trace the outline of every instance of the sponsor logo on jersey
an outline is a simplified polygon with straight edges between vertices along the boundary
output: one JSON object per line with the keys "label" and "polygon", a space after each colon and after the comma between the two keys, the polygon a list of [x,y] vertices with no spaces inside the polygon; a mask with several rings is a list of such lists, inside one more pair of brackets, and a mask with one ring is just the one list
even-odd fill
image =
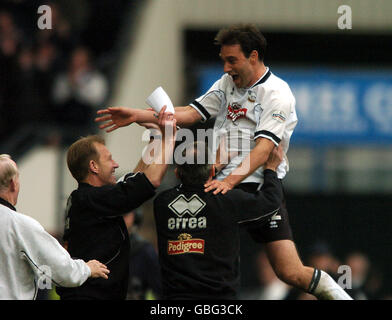
{"label": "sponsor logo on jersey", "polygon": [[204,254],[204,251],[205,243],[203,239],[197,239],[199,238],[192,239],[192,235],[185,233],[183,233],[178,236],[178,240],[169,240],[168,243],[168,255],[174,255],[190,253],[195,253]]}
{"label": "sponsor logo on jersey", "polygon": [[168,205],[169,209],[175,213],[178,217],[181,217],[186,213],[190,214],[191,216],[195,216],[204,208],[206,204],[197,194],[193,194],[189,199],[182,194],[181,194]]}
{"label": "sponsor logo on jersey", "polygon": [[278,226],[276,221],[270,221],[270,228],[277,228]]}
{"label": "sponsor logo on jersey", "polygon": [[173,218],[173,217],[168,219],[168,229],[172,230],[177,229],[197,229],[195,228],[203,229],[207,227],[207,220],[205,216],[204,216],[196,218],[196,217],[187,218],[189,217],[179,218]]}
{"label": "sponsor logo on jersey", "polygon": [[[206,228],[207,224],[207,220],[205,216],[199,217],[196,218],[197,214],[207,205],[197,194],[193,194],[189,199],[185,195],[181,194],[168,205],[168,208],[177,216],[176,218],[172,217],[168,219],[168,227],[170,230],[179,229],[185,229]],[[187,214],[192,217],[183,217]]]}
{"label": "sponsor logo on jersey", "polygon": [[277,110],[273,112],[272,117],[274,119],[281,123],[284,123],[282,122],[286,121],[286,117],[283,111]]}
{"label": "sponsor logo on jersey", "polygon": [[271,218],[271,220],[281,220],[282,219],[280,215],[276,215],[278,214],[276,212]]}
{"label": "sponsor logo on jersey", "polygon": [[270,220],[269,224],[270,228],[278,228],[278,226],[277,221],[282,219],[281,215],[280,214],[279,216],[277,211],[270,219]]}
{"label": "sponsor logo on jersey", "polygon": [[242,106],[236,103],[233,103],[228,106],[227,114],[227,118],[232,120],[232,122],[234,122],[238,119],[245,117],[246,117],[247,110],[246,108],[242,108]]}

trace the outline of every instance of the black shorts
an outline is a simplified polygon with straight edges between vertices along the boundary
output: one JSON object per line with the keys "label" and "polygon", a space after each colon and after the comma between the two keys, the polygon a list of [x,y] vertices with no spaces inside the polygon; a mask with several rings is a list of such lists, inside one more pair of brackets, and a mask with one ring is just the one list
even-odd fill
{"label": "black shorts", "polygon": [[[260,243],[266,243],[279,240],[293,240],[292,231],[289,222],[288,212],[287,211],[285,198],[283,198],[283,201],[278,213],[271,217],[258,223],[253,223],[249,226],[246,227],[248,232],[255,242]],[[234,188],[240,189],[247,192],[254,193],[257,191],[260,184],[258,183],[242,183]]]}

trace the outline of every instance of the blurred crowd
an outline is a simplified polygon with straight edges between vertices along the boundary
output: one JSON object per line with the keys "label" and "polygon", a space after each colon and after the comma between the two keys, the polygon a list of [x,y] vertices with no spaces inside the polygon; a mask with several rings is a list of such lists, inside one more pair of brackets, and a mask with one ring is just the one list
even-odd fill
{"label": "blurred crowd", "polygon": [[[88,26],[88,0],[45,2],[50,8],[51,20],[51,29],[40,29],[37,22],[41,15],[37,11],[42,1],[35,1],[11,0],[1,4],[0,11],[0,138],[2,142],[26,126],[34,126],[38,129],[47,124],[57,129],[70,127],[76,136],[84,133],[86,129],[92,127],[92,119],[96,109],[103,106],[108,96],[109,90],[108,80],[105,74],[98,69],[96,63],[96,53],[84,43],[81,35]],[[71,6],[73,14],[64,15]]]}
{"label": "blurred crowd", "polygon": [[[371,260],[367,253],[356,251],[349,251],[341,260],[336,256],[328,244],[324,241],[320,241],[310,246],[306,253],[304,261],[306,265],[314,267],[325,271],[329,273],[339,285],[343,287],[350,296],[355,300],[388,300],[392,299],[392,292],[389,291],[385,284],[384,274],[377,264]],[[282,282],[275,274],[269,262],[266,252],[260,247],[260,251],[255,254],[254,267],[255,273],[258,280],[254,287],[242,289],[241,298],[245,300],[315,300],[314,296],[295,289]]]}

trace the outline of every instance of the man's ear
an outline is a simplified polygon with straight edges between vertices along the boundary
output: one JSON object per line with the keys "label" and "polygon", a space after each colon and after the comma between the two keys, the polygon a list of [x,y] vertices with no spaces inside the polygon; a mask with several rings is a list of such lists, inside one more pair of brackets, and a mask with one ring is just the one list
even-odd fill
{"label": "man's ear", "polygon": [[250,54],[250,57],[249,55],[251,63],[256,63],[259,59],[259,55],[257,50],[253,50]]}
{"label": "man's ear", "polygon": [[16,191],[17,187],[17,183],[15,177],[11,179],[9,186],[9,190],[12,192]]}
{"label": "man's ear", "polygon": [[93,160],[90,160],[89,163],[89,168],[91,172],[97,174],[99,170],[97,162]]}

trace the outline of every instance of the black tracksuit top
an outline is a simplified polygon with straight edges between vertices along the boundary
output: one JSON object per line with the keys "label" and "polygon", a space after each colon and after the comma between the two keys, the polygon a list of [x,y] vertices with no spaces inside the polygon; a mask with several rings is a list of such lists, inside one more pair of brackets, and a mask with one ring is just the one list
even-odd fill
{"label": "black tracksuit top", "polygon": [[163,299],[236,299],[240,281],[239,263],[240,241],[239,226],[258,222],[262,219],[268,219],[279,209],[283,196],[281,182],[273,170],[264,170],[264,186],[255,194],[236,189],[230,191],[225,194],[214,195],[210,192],[205,194],[203,185],[181,185],[161,193],[154,199],[154,213],[158,238],[159,257],[163,282]]}
{"label": "black tracksuit top", "polygon": [[82,286],[74,288],[57,288],[57,292],[62,299],[125,299],[127,294],[130,249],[128,232],[122,216],[138,207],[144,202],[154,196],[155,189],[143,173],[127,174],[123,181],[113,185],[108,185],[100,187],[95,187],[85,183],[80,183],[77,190],[72,191],[67,203],[67,212],[63,239],[72,258],[82,259],[86,262],[93,259],[100,261],[107,266],[110,271],[108,279],[98,278],[89,278]]}

